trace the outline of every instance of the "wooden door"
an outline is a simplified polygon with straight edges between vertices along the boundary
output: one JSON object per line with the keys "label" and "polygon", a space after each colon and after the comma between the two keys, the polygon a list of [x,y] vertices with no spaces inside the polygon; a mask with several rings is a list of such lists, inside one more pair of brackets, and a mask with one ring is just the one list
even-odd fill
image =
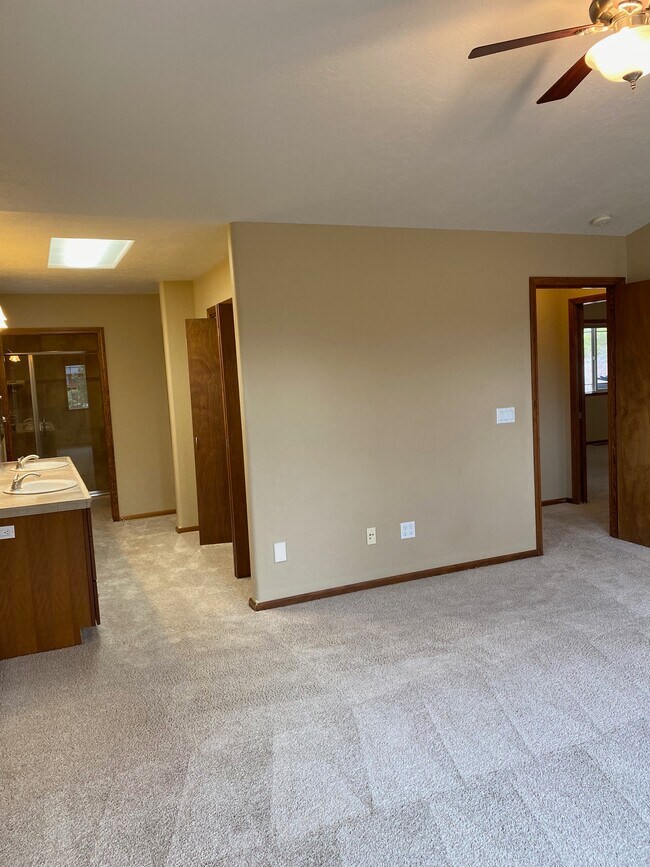
{"label": "wooden door", "polygon": [[621,539],[650,547],[650,280],[645,282],[618,286],[615,291],[614,315],[615,319],[616,395],[615,401],[618,520],[618,534]]}
{"label": "wooden door", "polygon": [[186,327],[196,475],[200,545],[231,542],[232,538],[225,430],[217,325],[214,319],[186,320]]}
{"label": "wooden door", "polygon": [[222,383],[222,390],[225,418],[228,476],[234,563],[234,571],[237,578],[250,577],[251,571],[250,564],[249,541],[242,428],[233,304],[231,300],[218,304],[216,314],[218,327]]}

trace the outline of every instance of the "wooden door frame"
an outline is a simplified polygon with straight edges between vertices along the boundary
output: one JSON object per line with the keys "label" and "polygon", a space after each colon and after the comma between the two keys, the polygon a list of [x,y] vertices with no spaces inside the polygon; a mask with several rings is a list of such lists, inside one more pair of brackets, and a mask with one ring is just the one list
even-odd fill
{"label": "wooden door frame", "polygon": [[608,401],[609,451],[610,535],[618,538],[618,499],[617,476],[615,338],[610,341],[610,332],[614,335],[615,317],[615,289],[626,282],[625,277],[529,277],[529,286],[532,414],[535,511],[536,531],[536,550],[538,555],[543,554],[543,529],[541,483],[541,457],[540,434],[537,298],[537,289],[584,289],[589,287],[602,288],[606,290],[608,330],[608,352],[609,380],[608,385],[609,397]]}
{"label": "wooden door frame", "polygon": [[[109,479],[109,489],[112,521],[117,522],[121,520],[119,505],[111,408],[104,327],[73,327],[65,328],[58,328],[10,328],[3,330],[1,335],[3,339],[9,336],[42,335],[90,334],[96,337],[100,377],[104,426],[104,432]],[[0,383],[6,388],[4,373],[4,353],[2,359],[3,374]],[[4,399],[8,400],[8,394]]]}

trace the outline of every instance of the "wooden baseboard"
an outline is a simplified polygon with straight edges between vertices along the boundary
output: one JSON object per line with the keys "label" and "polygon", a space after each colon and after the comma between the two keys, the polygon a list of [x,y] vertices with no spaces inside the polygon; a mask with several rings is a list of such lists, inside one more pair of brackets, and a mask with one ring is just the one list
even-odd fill
{"label": "wooden baseboard", "polygon": [[518,560],[541,556],[541,552],[535,549],[516,553],[430,569],[345,585],[288,597],[264,601],[258,601],[250,597],[249,602],[250,607],[255,611],[260,611],[303,603],[340,595],[357,592],[430,577],[434,577],[479,568],[496,565]]}
{"label": "wooden baseboard", "polygon": [[176,526],[175,529],[176,533],[180,534],[199,531],[199,526],[180,527]]}
{"label": "wooden baseboard", "polygon": [[121,516],[121,521],[127,521],[151,518],[172,515],[176,513],[175,508],[170,510],[154,511],[154,512],[126,515]]}
{"label": "wooden baseboard", "polygon": [[543,507],[561,504],[567,503],[571,503],[574,501],[570,498],[557,498],[559,499],[554,499],[542,501],[542,505]]}

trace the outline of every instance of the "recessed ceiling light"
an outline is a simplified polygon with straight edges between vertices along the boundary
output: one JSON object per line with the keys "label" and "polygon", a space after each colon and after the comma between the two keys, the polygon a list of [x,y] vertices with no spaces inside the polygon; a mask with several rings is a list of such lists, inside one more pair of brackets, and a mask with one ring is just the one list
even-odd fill
{"label": "recessed ceiling light", "polygon": [[590,221],[591,225],[595,227],[600,228],[605,226],[612,222],[612,216],[607,214],[603,214],[595,217]]}
{"label": "recessed ceiling light", "polygon": [[51,238],[50,245],[48,268],[105,269],[114,269],[132,245],[133,240],[88,239],[83,238]]}

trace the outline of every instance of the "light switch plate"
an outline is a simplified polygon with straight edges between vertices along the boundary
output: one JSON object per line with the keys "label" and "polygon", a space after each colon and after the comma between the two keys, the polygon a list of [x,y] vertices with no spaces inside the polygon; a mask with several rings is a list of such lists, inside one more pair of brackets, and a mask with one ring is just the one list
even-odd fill
{"label": "light switch plate", "polygon": [[515,407],[505,407],[503,408],[497,408],[496,413],[496,424],[510,424],[515,423],[516,419]]}
{"label": "light switch plate", "polygon": [[286,541],[274,542],[274,559],[275,563],[283,562],[287,561]]}
{"label": "light switch plate", "polygon": [[15,539],[15,528],[12,524],[8,526],[0,527],[0,540],[11,539]]}

